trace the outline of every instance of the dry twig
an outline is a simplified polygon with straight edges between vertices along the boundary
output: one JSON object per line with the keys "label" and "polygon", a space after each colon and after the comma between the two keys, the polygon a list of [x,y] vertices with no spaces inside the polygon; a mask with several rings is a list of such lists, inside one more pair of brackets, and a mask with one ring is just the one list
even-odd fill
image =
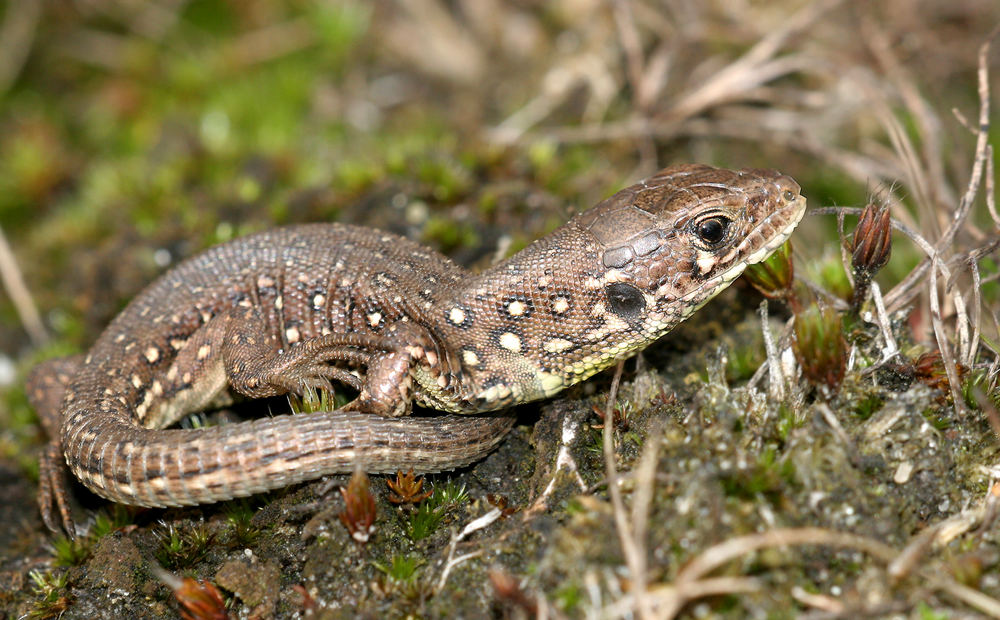
{"label": "dry twig", "polygon": [[636,598],[636,608],[643,619],[654,617],[644,595],[646,588],[646,570],[645,541],[637,539],[628,518],[619,484],[614,443],[614,434],[613,413],[625,361],[619,361],[614,374],[605,411],[605,422],[603,426],[603,452],[607,474],[609,495],[611,499],[616,528],[625,559],[631,575]]}
{"label": "dry twig", "polygon": [[38,347],[48,342],[48,335],[36,306],[25,283],[12,251],[1,228],[0,229],[0,277],[34,346]]}

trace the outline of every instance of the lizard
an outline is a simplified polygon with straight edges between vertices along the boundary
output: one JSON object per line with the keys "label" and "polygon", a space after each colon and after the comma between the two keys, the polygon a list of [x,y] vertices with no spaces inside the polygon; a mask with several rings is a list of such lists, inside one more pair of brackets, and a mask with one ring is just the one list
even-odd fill
{"label": "lizard", "polygon": [[[424,473],[455,469],[480,459],[494,449],[513,425],[512,405],[548,398],[650,345],[786,241],[804,213],[806,202],[795,180],[773,170],[731,170],[686,163],[670,167],[607,198],[495,266],[475,275],[433,250],[396,234],[336,222],[297,225],[269,230],[223,243],[178,264],[136,296],[110,324],[86,354],[45,361],[30,372],[25,389],[51,439],[40,462],[39,506],[46,526],[56,531],[56,509],[71,536],[75,530],[66,497],[66,467],[88,490],[117,503],[156,507],[196,505],[241,497],[360,467],[372,473],[412,469]],[[272,417],[200,429],[166,428],[231,391],[254,398],[332,388],[333,381],[355,389],[356,399],[338,410]],[[444,414],[409,417],[414,403]]]}

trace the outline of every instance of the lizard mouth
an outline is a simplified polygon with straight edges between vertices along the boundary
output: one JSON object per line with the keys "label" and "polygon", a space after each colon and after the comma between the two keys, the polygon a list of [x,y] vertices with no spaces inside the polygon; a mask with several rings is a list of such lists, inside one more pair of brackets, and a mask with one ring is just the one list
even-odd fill
{"label": "lizard mouth", "polygon": [[749,256],[742,262],[743,269],[747,266],[761,262],[782,245],[788,239],[803,217],[806,207],[806,199],[800,195],[796,200],[787,206],[774,212],[758,224],[735,250],[737,254],[746,252],[756,244],[760,244],[759,248],[750,252]]}

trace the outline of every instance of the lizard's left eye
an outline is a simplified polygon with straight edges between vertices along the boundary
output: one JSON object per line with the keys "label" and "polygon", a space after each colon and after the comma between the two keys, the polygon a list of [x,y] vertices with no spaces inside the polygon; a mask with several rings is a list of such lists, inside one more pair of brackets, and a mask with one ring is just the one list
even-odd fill
{"label": "lizard's left eye", "polygon": [[701,221],[696,226],[695,231],[700,240],[710,246],[718,244],[725,239],[730,222],[728,218],[721,216],[715,216]]}

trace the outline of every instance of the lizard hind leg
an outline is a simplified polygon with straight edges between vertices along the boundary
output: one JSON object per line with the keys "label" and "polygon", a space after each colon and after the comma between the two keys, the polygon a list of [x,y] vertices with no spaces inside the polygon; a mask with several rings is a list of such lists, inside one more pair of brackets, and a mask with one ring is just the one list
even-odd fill
{"label": "lizard hind leg", "polygon": [[25,387],[29,402],[37,414],[49,437],[49,442],[39,459],[39,480],[38,505],[44,523],[49,530],[57,533],[60,529],[53,510],[58,511],[62,526],[71,539],[76,537],[76,529],[69,503],[69,476],[61,444],[62,402],[68,385],[83,363],[83,354],[47,360],[35,366],[28,375]]}

